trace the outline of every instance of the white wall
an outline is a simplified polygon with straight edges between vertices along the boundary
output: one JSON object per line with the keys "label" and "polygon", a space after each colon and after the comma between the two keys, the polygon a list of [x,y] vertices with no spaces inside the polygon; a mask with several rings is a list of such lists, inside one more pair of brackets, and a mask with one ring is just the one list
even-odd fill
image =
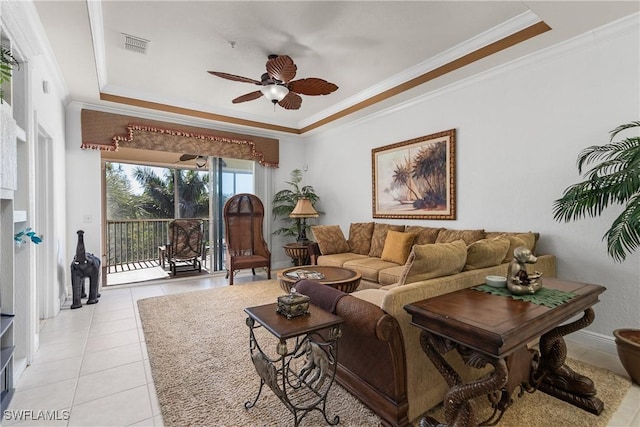
{"label": "white wall", "polygon": [[[279,166],[274,172],[272,195],[281,190],[291,188],[286,182],[291,181],[291,172],[295,169],[304,169],[306,162],[304,154],[305,150],[305,145],[295,136],[282,136],[278,136],[280,141],[279,148],[280,161]],[[279,235],[272,235],[270,238],[270,248],[272,255],[272,268],[286,268],[291,266],[291,260],[285,253],[282,247],[284,244],[293,242],[291,238],[285,238]],[[271,212],[265,212],[265,221],[272,221],[272,230],[276,230],[284,225],[278,219],[275,223]],[[308,173],[303,171],[303,178],[302,185],[314,185],[314,183],[309,181],[307,177]]]}
{"label": "white wall", "polygon": [[77,230],[83,230],[86,250],[100,257],[104,266],[105,259],[102,255],[101,235],[101,205],[102,201],[101,190],[101,160],[99,150],[81,149],[82,140],[81,135],[81,106],[73,102],[67,109],[67,123],[66,160],[67,168],[66,203],[66,230],[67,244],[66,251],[68,255],[67,264],[70,264],[75,254],[77,242]]}
{"label": "white wall", "polygon": [[640,251],[619,265],[608,258],[602,237],[614,218],[616,208],[599,218],[566,224],[555,222],[552,217],[552,204],[567,186],[578,181],[576,157],[584,147],[608,142],[608,132],[620,124],[640,119],[639,54],[639,25],[637,14],[632,20],[609,28],[610,32],[595,32],[549,50],[357,122],[309,137],[306,158],[309,165],[309,179],[322,197],[320,206],[328,213],[321,221],[326,224],[340,224],[346,236],[350,222],[372,221],[371,173],[371,149],[452,128],[457,129],[457,221],[376,220],[382,222],[463,228],[483,228],[489,231],[536,231],[541,233],[539,252],[556,254],[559,278],[602,284],[608,288],[596,308],[596,320],[588,330],[595,334],[609,335],[617,327],[640,327]]}

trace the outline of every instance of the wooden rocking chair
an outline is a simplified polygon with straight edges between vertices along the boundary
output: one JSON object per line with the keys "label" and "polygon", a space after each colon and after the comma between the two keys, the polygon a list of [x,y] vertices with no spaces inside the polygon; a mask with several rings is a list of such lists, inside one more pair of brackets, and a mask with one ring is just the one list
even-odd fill
{"label": "wooden rocking chair", "polygon": [[[201,259],[203,252],[203,227],[204,221],[200,219],[176,219],[168,223],[168,237],[169,241],[166,246],[168,260],[170,269],[174,276],[180,271],[191,270],[197,270],[201,273]],[[177,267],[187,267],[179,269]]]}

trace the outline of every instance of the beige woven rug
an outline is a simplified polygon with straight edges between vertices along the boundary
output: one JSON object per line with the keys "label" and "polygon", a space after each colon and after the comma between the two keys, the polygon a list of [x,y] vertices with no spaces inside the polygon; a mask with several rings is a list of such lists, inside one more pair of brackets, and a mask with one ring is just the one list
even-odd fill
{"label": "beige woven rug", "polygon": [[[274,426],[293,425],[293,417],[269,389],[265,387],[255,407],[248,410],[244,408],[244,403],[255,398],[260,382],[248,355],[249,331],[245,323],[244,308],[273,302],[283,293],[275,280],[240,284],[220,288],[145,299],[138,302],[150,363],[165,426]],[[609,371],[573,361],[572,366],[594,380],[598,390],[598,397],[605,402],[605,411],[598,417],[539,392],[524,395],[506,412],[500,425],[553,426],[605,426],[631,385],[628,380]],[[327,407],[328,417],[338,415],[342,426],[379,426],[379,418],[340,386],[335,383],[330,392]],[[275,349],[276,340],[260,327],[259,341],[264,350]],[[316,426],[325,424],[320,412],[314,411],[302,421],[301,426]],[[444,421],[437,407],[432,411]]]}

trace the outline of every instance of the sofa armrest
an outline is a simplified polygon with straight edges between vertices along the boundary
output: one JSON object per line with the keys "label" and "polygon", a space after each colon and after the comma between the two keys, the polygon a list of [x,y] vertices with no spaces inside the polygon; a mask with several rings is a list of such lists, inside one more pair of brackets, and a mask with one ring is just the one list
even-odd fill
{"label": "sofa armrest", "polygon": [[317,265],[317,260],[318,258],[321,254],[319,246],[317,242],[310,242],[308,248],[308,252],[310,259],[311,266],[312,265]]}
{"label": "sofa armrest", "polygon": [[309,295],[311,304],[327,306],[326,301],[336,301],[333,312],[344,320],[342,327],[342,336],[338,342],[338,382],[371,408],[376,408],[375,412],[386,420],[387,425],[410,425],[407,419],[407,381],[405,348],[401,329],[396,319],[374,304],[345,293],[336,300],[336,289],[316,283],[310,290],[305,283],[297,292]]}

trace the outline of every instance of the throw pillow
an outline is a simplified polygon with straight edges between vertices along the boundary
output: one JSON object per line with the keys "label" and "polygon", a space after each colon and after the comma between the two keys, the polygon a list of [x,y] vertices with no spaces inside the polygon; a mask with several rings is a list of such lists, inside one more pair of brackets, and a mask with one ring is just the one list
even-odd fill
{"label": "throw pillow", "polygon": [[350,252],[364,255],[368,255],[370,250],[372,237],[374,229],[374,222],[370,222],[366,223],[352,223],[350,226],[348,244],[349,244]]}
{"label": "throw pillow", "polygon": [[311,226],[311,230],[314,236],[315,241],[318,243],[321,253],[325,255],[349,252],[349,246],[344,236],[342,231],[338,225],[317,225]]}
{"label": "throw pillow", "polygon": [[398,284],[402,285],[438,277],[447,276],[461,272],[465,264],[467,253],[467,246],[463,240],[459,240],[449,243],[441,243],[421,245],[414,245]]}
{"label": "throw pillow", "polygon": [[539,241],[540,233],[534,232],[528,231],[530,232],[499,232],[489,231],[485,233],[485,238],[489,239],[502,236],[507,236],[505,237],[513,236],[528,235],[526,236],[520,236],[525,239],[525,243],[528,245],[530,242],[531,237],[529,234],[533,235],[534,242],[532,247],[526,246],[531,250],[534,255],[536,254],[536,249],[538,241]]}
{"label": "throw pillow", "polygon": [[462,239],[468,245],[474,242],[485,238],[485,233],[483,229],[473,230],[459,230],[447,229],[445,228],[440,231],[437,238],[435,243],[446,243],[451,242]]}
{"label": "throw pillow", "polygon": [[436,243],[436,240],[439,233],[443,228],[437,228],[418,226],[407,226],[404,232],[411,233],[416,233],[417,235],[413,243],[417,245],[431,244]]}
{"label": "throw pillow", "polygon": [[528,248],[533,254],[535,247],[536,241],[534,233],[523,233],[519,234],[507,234],[506,236],[510,241],[510,245],[506,255],[503,262],[510,262],[513,258],[513,253],[515,249],[520,246],[524,246]]}
{"label": "throw pillow", "polygon": [[382,261],[387,261],[402,265],[406,262],[412,247],[415,238],[415,234],[390,230],[388,231],[381,257]]}
{"label": "throw pillow", "polygon": [[386,237],[388,231],[391,230],[400,232],[404,231],[405,225],[395,225],[389,224],[375,223],[372,237],[370,250],[368,254],[371,257],[376,257],[380,258],[384,248],[384,244]]}
{"label": "throw pillow", "polygon": [[475,242],[467,247],[467,259],[463,270],[465,271],[494,266],[501,264],[506,255],[510,245],[510,240],[506,237],[498,237],[493,239],[483,239]]}

